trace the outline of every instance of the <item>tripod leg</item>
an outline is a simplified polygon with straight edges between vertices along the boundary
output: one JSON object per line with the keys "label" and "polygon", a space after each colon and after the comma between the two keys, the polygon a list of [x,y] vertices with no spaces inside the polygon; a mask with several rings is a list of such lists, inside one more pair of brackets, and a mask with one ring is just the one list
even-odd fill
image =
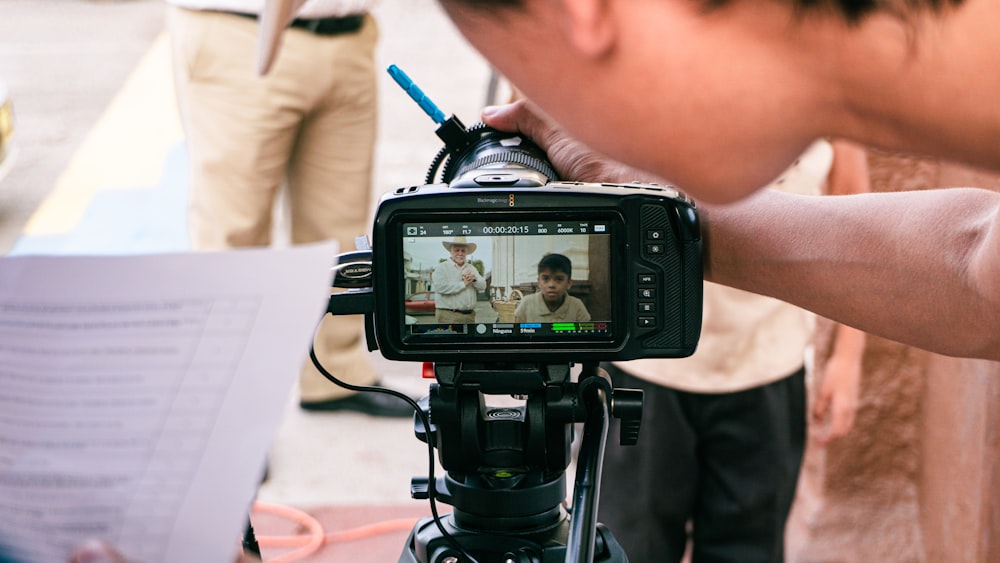
{"label": "tripod leg", "polygon": [[595,560],[595,547],[597,522],[596,518],[602,467],[610,414],[610,397],[612,388],[609,377],[602,370],[601,375],[596,375],[581,383],[580,392],[587,411],[582,442],[578,457],[577,476],[574,486],[574,496],[570,526],[570,538],[567,546],[566,563],[584,562],[589,563]]}

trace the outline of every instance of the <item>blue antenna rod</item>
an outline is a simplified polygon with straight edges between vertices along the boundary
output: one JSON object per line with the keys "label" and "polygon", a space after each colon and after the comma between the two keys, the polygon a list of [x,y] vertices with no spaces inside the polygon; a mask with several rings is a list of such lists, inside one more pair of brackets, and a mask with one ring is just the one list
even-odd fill
{"label": "blue antenna rod", "polygon": [[387,70],[390,75],[396,82],[423,110],[427,115],[433,119],[435,123],[442,124],[445,120],[445,115],[402,70],[395,65],[390,65]]}

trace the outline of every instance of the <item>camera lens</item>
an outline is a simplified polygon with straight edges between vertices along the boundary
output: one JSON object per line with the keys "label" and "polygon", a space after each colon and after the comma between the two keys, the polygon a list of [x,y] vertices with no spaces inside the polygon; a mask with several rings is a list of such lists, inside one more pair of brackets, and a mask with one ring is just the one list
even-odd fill
{"label": "camera lens", "polygon": [[470,135],[478,135],[478,139],[457,155],[451,155],[442,172],[443,182],[449,183],[470,171],[478,170],[484,172],[475,179],[477,184],[495,186],[513,185],[522,179],[515,171],[526,169],[534,171],[545,176],[541,183],[559,180],[544,152],[532,142],[522,137],[498,131],[479,123],[467,129]]}

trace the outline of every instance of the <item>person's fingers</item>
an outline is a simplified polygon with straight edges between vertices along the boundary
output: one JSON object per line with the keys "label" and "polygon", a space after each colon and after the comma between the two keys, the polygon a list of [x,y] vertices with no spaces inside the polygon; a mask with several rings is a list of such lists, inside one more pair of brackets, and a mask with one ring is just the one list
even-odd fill
{"label": "person's fingers", "polygon": [[519,132],[520,109],[523,105],[523,101],[520,101],[507,104],[488,106],[482,109],[481,114],[481,119],[485,124],[500,130],[512,132]]}
{"label": "person's fingers", "polygon": [[490,106],[483,109],[481,116],[483,123],[498,130],[519,133],[531,139],[544,150],[548,150],[550,142],[553,126],[534,109],[527,100],[522,99],[510,104],[498,106]]}
{"label": "person's fingers", "polygon": [[104,543],[97,540],[89,540],[76,548],[71,554],[69,559],[69,563],[127,563],[127,559],[116,550]]}
{"label": "person's fingers", "polygon": [[570,181],[595,182],[621,182],[644,181],[660,182],[648,174],[626,166],[594,151],[570,135],[527,99],[521,99],[511,104],[486,107],[482,113],[482,119],[485,124],[499,130],[519,134],[531,140],[544,151],[560,179]]}
{"label": "person's fingers", "polygon": [[822,421],[829,407],[831,398],[829,392],[821,391],[818,395],[814,403],[812,411],[812,418],[816,421]]}
{"label": "person's fingers", "polygon": [[841,404],[834,408],[829,435],[831,439],[837,439],[847,435],[853,425],[855,413],[855,408],[846,404]]}
{"label": "person's fingers", "polygon": [[[98,540],[90,540],[78,546],[70,555],[67,563],[134,563],[127,558],[109,544]],[[261,563],[261,559],[256,556],[248,554],[241,550],[235,558],[235,563]]]}

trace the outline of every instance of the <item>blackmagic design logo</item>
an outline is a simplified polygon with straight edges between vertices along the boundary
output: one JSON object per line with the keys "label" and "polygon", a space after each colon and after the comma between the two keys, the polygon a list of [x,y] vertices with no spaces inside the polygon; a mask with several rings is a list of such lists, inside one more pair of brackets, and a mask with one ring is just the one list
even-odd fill
{"label": "blackmagic design logo", "polygon": [[509,197],[495,196],[485,197],[487,196],[477,196],[477,203],[481,204],[514,206],[514,196],[512,193]]}

